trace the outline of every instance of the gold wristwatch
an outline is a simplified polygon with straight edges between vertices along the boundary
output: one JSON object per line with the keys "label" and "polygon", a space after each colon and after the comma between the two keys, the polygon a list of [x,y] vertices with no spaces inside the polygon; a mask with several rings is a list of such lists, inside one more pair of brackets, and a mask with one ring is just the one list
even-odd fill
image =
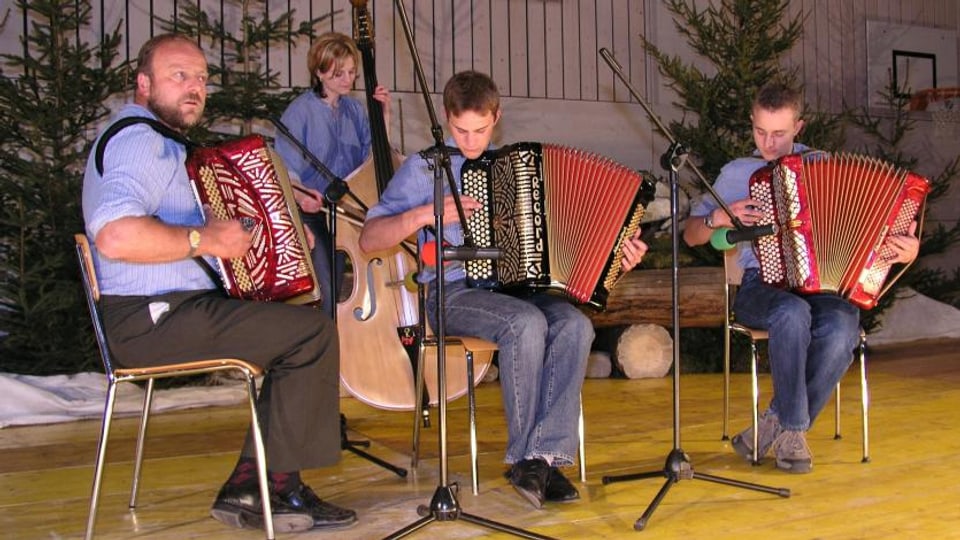
{"label": "gold wristwatch", "polygon": [[196,252],[200,245],[201,239],[201,232],[197,229],[190,229],[188,233],[188,239],[190,248],[188,254],[188,258],[191,258],[195,256]]}

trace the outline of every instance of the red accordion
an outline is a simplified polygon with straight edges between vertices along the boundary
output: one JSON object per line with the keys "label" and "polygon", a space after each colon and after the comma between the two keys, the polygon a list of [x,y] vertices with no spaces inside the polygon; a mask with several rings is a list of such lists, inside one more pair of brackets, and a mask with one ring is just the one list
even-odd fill
{"label": "red accordion", "polygon": [[886,283],[894,252],[884,244],[888,236],[908,234],[910,225],[922,212],[930,185],[927,179],[873,158],[848,154],[812,153],[787,155],[754,173],[749,184],[750,197],[760,202],[764,217],[757,225],[774,224],[777,233],[754,240],[754,247],[760,266],[762,280],[770,285],[793,289],[800,293],[834,292],[862,309],[871,309],[895,280]]}
{"label": "red accordion", "polygon": [[210,207],[214,216],[219,219],[240,219],[252,224],[253,245],[243,257],[225,260],[219,259],[220,272],[226,291],[230,296],[251,300],[299,303],[318,302],[321,297],[303,227],[288,178],[282,166],[275,165],[276,160],[260,135],[252,135],[209,147],[199,147],[192,149],[186,162],[186,167],[198,201]]}
{"label": "red accordion", "polygon": [[645,205],[653,198],[654,186],[639,173],[601,156],[556,145],[524,142],[510,145],[485,153],[479,159],[466,161],[461,170],[462,192],[481,202],[482,208],[472,215],[467,225],[478,247],[499,247],[503,254],[499,260],[473,260],[464,262],[468,285],[520,293],[541,290],[556,290],[576,302],[603,310],[610,290],[622,274],[622,243],[639,228]]}

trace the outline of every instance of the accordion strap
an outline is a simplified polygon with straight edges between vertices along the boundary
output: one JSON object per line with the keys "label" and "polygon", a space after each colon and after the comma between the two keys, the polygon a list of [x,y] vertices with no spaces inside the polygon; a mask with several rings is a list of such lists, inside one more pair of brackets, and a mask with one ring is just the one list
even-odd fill
{"label": "accordion strap", "polygon": [[151,118],[139,116],[132,116],[119,119],[107,128],[101,136],[95,150],[95,163],[97,172],[102,175],[104,167],[103,160],[107,144],[111,138],[124,128],[137,124],[147,124],[160,134],[184,145],[188,151],[198,145],[189,140],[181,134],[157,120]]}
{"label": "accordion strap", "polygon": [[[183,135],[155,119],[139,116],[121,118],[107,128],[101,136],[95,150],[95,163],[98,174],[103,175],[103,160],[107,144],[111,138],[124,128],[138,124],[146,124],[162,135],[184,145],[189,151],[198,145],[190,141]],[[202,257],[197,256],[192,258],[211,279],[217,285],[219,290],[223,293],[222,279],[218,272]]]}

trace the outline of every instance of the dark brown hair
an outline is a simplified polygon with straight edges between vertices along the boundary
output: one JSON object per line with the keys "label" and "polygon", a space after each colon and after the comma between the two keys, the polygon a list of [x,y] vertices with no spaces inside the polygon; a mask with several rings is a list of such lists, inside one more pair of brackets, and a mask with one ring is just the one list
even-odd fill
{"label": "dark brown hair", "polygon": [[447,115],[457,116],[466,111],[471,111],[482,114],[489,112],[495,114],[499,111],[500,103],[500,95],[495,83],[488,75],[475,71],[465,71],[456,74],[448,81],[444,89],[443,96],[444,107]]}
{"label": "dark brown hair", "polygon": [[796,112],[795,117],[799,119],[803,111],[803,99],[800,91],[782,82],[769,82],[759,89],[754,99],[752,109],[762,109],[768,111],[777,111],[786,108],[791,108]]}

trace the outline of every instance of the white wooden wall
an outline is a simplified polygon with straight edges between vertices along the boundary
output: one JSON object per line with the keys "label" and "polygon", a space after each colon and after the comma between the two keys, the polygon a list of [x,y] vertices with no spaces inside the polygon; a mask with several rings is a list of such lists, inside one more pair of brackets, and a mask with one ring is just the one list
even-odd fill
{"label": "white wooden wall", "polygon": [[[642,49],[639,36],[645,36],[664,50],[694,59],[685,42],[678,36],[669,12],[660,0],[403,0],[414,31],[416,44],[437,113],[442,115],[438,94],[451,74],[467,68],[490,72],[505,96],[499,143],[528,140],[566,144],[607,155],[633,167],[661,172],[657,163],[668,142],[653,132],[652,123],[597,53],[602,46],[612,51],[643,98],[664,121],[678,119],[673,96]],[[831,112],[868,105],[866,20],[932,27],[960,33],[960,0],[791,0],[790,14],[805,14],[803,39],[785,58],[786,67],[799,67],[810,108]],[[394,0],[371,0],[366,3],[372,15],[375,34],[378,79],[393,90],[395,103],[393,138],[408,153],[431,143],[428,118]],[[160,29],[153,18],[171,18],[179,1],[195,2],[226,22],[226,27],[237,29],[237,0],[93,0],[93,26],[86,40],[119,25],[124,37],[123,54],[132,59],[143,42]],[[351,4],[348,0],[267,0],[249,3],[274,15],[293,8],[298,21],[335,13],[317,28],[353,34]],[[909,144],[922,156],[921,174],[935,175],[948,160],[960,153],[960,141],[939,139],[933,132],[929,114],[915,113],[917,124]],[[263,59],[290,86],[307,86],[305,55],[310,43],[304,42],[292,48],[279,43]],[[15,7],[0,8],[11,12],[6,25],[0,29],[0,53],[23,54],[19,39],[26,16]],[[960,187],[955,187],[950,197],[931,210],[931,224],[952,225],[960,216]],[[959,250],[942,261],[943,268],[960,266]],[[212,63],[218,60],[219,51],[209,51]],[[851,150],[861,146],[852,133]]]}

